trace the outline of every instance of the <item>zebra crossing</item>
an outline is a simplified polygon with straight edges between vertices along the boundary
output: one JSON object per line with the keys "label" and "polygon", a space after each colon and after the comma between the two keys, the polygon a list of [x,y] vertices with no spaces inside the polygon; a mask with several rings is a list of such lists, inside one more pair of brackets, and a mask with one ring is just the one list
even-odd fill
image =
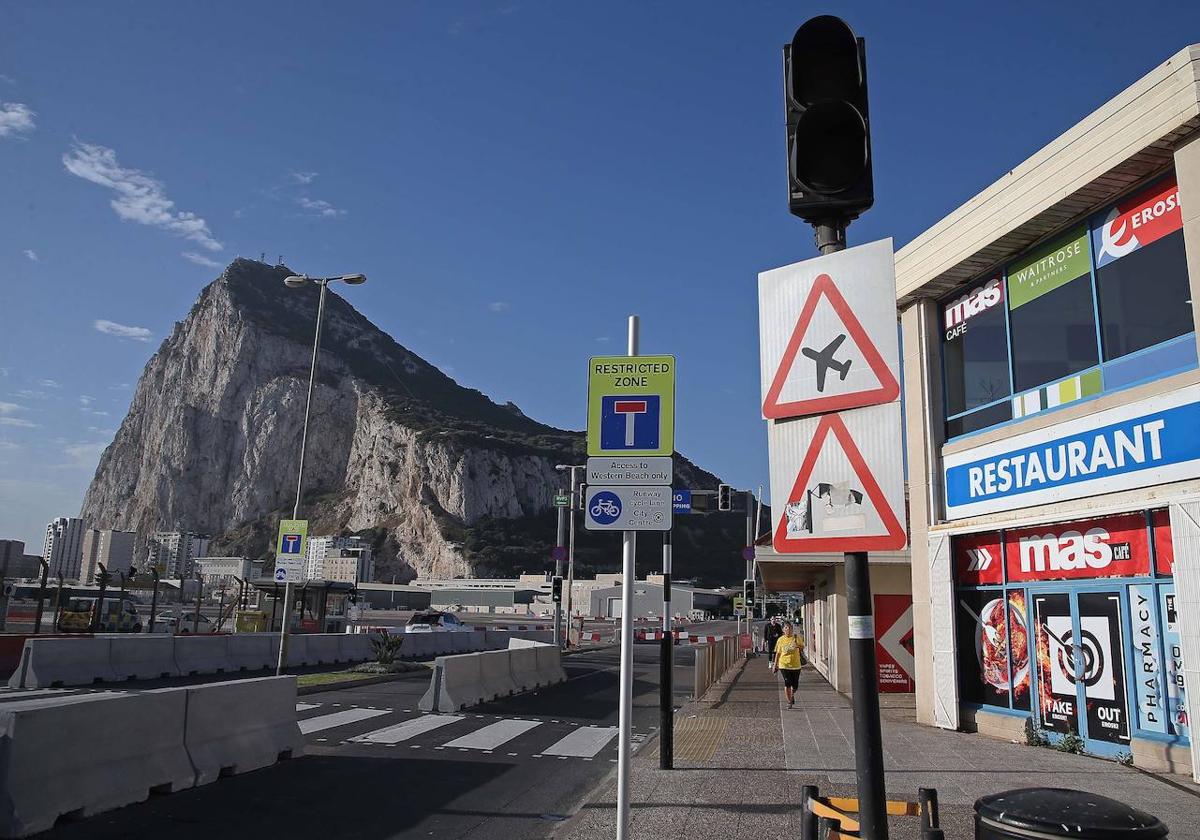
{"label": "zebra crossing", "polygon": [[507,760],[519,758],[593,761],[607,759],[615,762],[617,727],[591,725],[566,720],[513,717],[465,712],[453,714],[422,713],[415,709],[398,709],[313,703],[296,703],[299,727],[313,747],[338,747],[359,750],[404,748],[439,753],[470,754],[476,757],[493,756]]}

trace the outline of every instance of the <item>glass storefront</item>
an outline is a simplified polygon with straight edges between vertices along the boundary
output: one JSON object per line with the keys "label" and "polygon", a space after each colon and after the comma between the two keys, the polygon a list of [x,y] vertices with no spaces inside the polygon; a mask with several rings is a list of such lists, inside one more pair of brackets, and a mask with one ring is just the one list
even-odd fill
{"label": "glass storefront", "polygon": [[1000,271],[955,292],[941,304],[942,350],[947,439],[951,439],[1114,390],[1195,367],[1197,359],[1178,187],[1173,174],[1137,189],[1116,204],[1019,257]]}
{"label": "glass storefront", "polygon": [[1157,510],[953,537],[952,550],[956,578],[957,644],[960,701],[1006,714],[1028,715],[1053,739],[1071,732],[1084,738],[1090,753],[1114,756],[1128,751],[1132,736],[1189,743],[1182,664],[1174,602],[1173,555],[1167,511]]}

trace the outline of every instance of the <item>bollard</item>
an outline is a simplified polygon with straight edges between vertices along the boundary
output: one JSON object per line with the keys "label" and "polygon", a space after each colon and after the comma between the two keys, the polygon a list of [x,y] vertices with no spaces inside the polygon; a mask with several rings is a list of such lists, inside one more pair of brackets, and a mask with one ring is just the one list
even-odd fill
{"label": "bollard", "polygon": [[1053,788],[1024,788],[981,797],[975,804],[975,840],[1024,840],[1028,838],[1072,838],[1078,840],[1158,840],[1168,835],[1167,827],[1155,817],[1116,800],[1083,791]]}
{"label": "bollard", "polygon": [[801,840],[818,840],[818,833],[817,816],[811,807],[811,801],[819,795],[817,785],[804,785],[801,792]]}
{"label": "bollard", "polygon": [[841,823],[836,819],[828,817],[820,817],[817,821],[819,840],[831,840],[831,838],[836,838],[841,839],[840,829]]}
{"label": "bollard", "polygon": [[920,812],[922,840],[932,840],[932,831],[938,829],[940,824],[937,794],[936,788],[918,788],[918,799]]}

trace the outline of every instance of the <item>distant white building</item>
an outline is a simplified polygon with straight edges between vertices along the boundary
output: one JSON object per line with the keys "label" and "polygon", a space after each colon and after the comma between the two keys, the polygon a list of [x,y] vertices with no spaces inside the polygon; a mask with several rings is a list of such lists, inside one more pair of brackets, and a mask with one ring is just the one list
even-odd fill
{"label": "distant white building", "polygon": [[360,583],[372,582],[374,576],[374,561],[372,549],[355,536],[315,536],[308,539],[306,550],[306,578],[311,579]]}
{"label": "distant white building", "polygon": [[82,552],[81,583],[95,583],[100,564],[113,574],[120,572],[128,573],[132,565],[136,533],[107,529],[84,529]]}
{"label": "distant white building", "polygon": [[81,580],[83,554],[82,545],[84,528],[83,521],[78,518],[59,517],[47,525],[43,556],[49,564],[51,576],[60,576],[65,580]]}
{"label": "distant white building", "polygon": [[199,557],[194,560],[194,568],[203,576],[205,588],[210,591],[215,589],[236,588],[236,582],[232,578],[237,577],[243,580],[251,580],[260,577],[262,573],[263,561],[242,557]]}
{"label": "distant white building", "polygon": [[195,571],[194,563],[196,559],[207,555],[210,539],[209,535],[190,532],[155,532],[147,543],[147,561],[158,570],[160,575],[167,578],[191,578]]}

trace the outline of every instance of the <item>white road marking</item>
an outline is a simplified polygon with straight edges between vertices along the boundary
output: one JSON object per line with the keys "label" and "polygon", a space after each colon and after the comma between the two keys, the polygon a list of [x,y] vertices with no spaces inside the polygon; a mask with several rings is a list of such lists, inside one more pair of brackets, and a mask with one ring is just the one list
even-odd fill
{"label": "white road marking", "polygon": [[299,726],[302,733],[306,735],[334,727],[356,722],[386,714],[386,710],[348,709],[299,721]]}
{"label": "white road marking", "polygon": [[542,751],[544,755],[587,757],[593,757],[615,737],[618,731],[617,727],[603,727],[587,726],[574,730],[550,747]]}
{"label": "white road marking", "polygon": [[312,703],[296,702],[296,711],[301,712],[309,710],[314,708],[318,708],[321,704]]}
{"label": "white road marking", "polygon": [[492,750],[502,745],[535,727],[542,725],[540,721],[513,719],[515,720],[501,720],[449,742],[445,746],[454,748],[469,749]]}
{"label": "white road marking", "polygon": [[350,739],[351,741],[361,743],[376,743],[391,744],[401,742],[449,724],[463,720],[463,716],[455,715],[437,715],[427,714],[396,725],[378,730]]}

